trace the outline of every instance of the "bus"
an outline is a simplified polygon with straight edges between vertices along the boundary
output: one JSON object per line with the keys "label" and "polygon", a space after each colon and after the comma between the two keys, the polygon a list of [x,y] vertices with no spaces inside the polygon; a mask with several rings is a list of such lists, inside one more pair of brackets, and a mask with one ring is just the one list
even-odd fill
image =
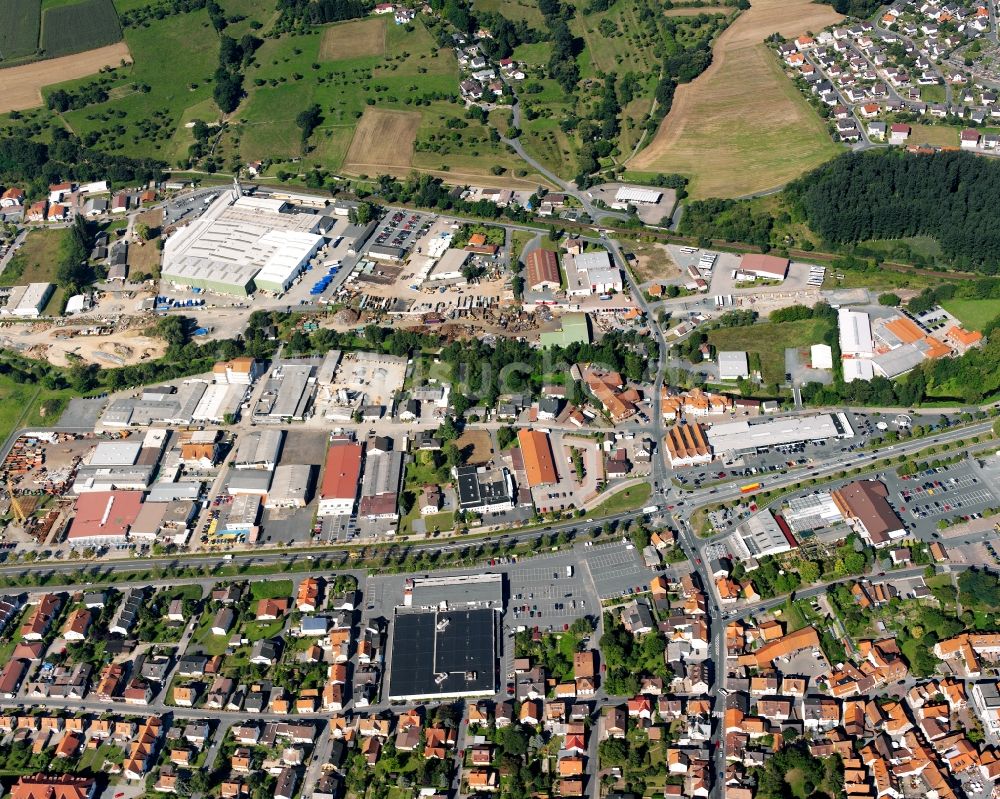
{"label": "bus", "polygon": [[746,494],[754,492],[761,488],[761,483],[757,482],[742,486],[740,489],[740,494]]}

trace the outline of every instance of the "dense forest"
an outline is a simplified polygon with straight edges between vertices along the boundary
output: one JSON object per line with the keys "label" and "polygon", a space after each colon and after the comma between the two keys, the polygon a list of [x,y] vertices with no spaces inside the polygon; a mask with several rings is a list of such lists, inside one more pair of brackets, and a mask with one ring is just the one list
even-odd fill
{"label": "dense forest", "polygon": [[62,129],[54,129],[52,144],[14,137],[0,138],[0,184],[20,186],[30,196],[35,197],[46,194],[48,185],[68,180],[87,181],[106,179],[116,184],[137,185],[162,177],[165,163],[150,159],[136,159],[118,155],[113,155],[86,148],[78,139]]}
{"label": "dense forest", "polygon": [[920,235],[933,236],[956,268],[977,270],[990,274],[1000,273],[1000,228],[996,224],[997,209],[1000,205],[1000,162],[966,153],[911,154],[900,150],[883,150],[875,152],[847,153],[810,172],[788,187],[785,196],[802,211],[811,229],[827,241],[841,245],[873,239],[892,239]]}

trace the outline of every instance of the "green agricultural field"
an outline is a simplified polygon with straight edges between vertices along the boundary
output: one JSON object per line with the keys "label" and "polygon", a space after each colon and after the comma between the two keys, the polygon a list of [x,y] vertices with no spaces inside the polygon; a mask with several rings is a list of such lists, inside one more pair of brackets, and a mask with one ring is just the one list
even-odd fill
{"label": "green agricultural field", "polygon": [[39,0],[0,0],[0,37],[0,63],[21,59],[34,54],[38,48],[41,8]]}
{"label": "green agricultural field", "polygon": [[783,382],[785,367],[784,353],[787,347],[807,347],[812,344],[821,343],[828,324],[822,320],[807,319],[799,321],[776,323],[765,322],[748,327],[719,328],[708,333],[709,342],[718,350],[740,350],[759,354],[764,383],[769,385]]}
{"label": "green agricultural field", "polygon": [[66,0],[44,0],[41,26],[40,45],[47,57],[57,57],[105,46],[118,41],[123,37],[117,14],[111,0],[79,0],[73,3]]}
{"label": "green agricultural field", "polygon": [[945,309],[960,320],[965,328],[980,331],[989,323],[1000,315],[1000,304],[997,300],[979,299],[953,299],[941,303]]}

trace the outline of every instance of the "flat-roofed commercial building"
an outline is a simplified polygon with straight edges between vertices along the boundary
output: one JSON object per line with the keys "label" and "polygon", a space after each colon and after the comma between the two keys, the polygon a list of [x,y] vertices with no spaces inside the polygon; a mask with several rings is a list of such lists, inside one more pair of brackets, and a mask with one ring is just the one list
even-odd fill
{"label": "flat-roofed commercial building", "polygon": [[353,514],[359,488],[362,458],[362,448],[359,443],[347,441],[334,441],[328,449],[320,492],[318,512],[319,516],[341,516]]}
{"label": "flat-roofed commercial building", "polygon": [[450,248],[444,252],[442,256],[432,267],[428,275],[428,281],[455,281],[463,279],[462,270],[472,253],[460,249]]}
{"label": "flat-roofed commercial building", "polygon": [[748,354],[744,351],[720,351],[717,356],[718,362],[719,376],[720,380],[734,380],[749,378],[749,373]]}
{"label": "flat-roofed commercial building", "polygon": [[12,287],[9,291],[6,304],[0,310],[0,314],[20,317],[35,318],[41,316],[56,286],[51,283],[31,283],[31,284]]}
{"label": "flat-roofed commercial building", "polygon": [[842,307],[838,312],[838,326],[839,342],[842,358],[871,358],[874,354],[874,345],[869,314],[855,311]]}
{"label": "flat-roofed commercial building", "polygon": [[575,256],[568,255],[563,259],[567,281],[567,295],[572,296],[585,296],[608,293],[612,291],[621,292],[623,287],[620,270],[616,268],[612,262],[610,254],[605,250],[585,252]]}
{"label": "flat-roofed commercial building", "polygon": [[833,500],[829,492],[809,493],[802,497],[795,497],[787,501],[787,508],[783,513],[784,518],[794,532],[800,532],[824,528],[843,521],[843,516]]}
{"label": "flat-roofed commercial building", "polygon": [[855,435],[852,426],[844,413],[838,412],[805,417],[783,417],[764,420],[754,423],[740,421],[715,424],[708,430],[707,437],[716,453],[746,453],[765,450],[771,447],[789,445],[821,440],[851,438]]}
{"label": "flat-roofed commercial building", "polygon": [[518,433],[518,439],[523,458],[528,485],[532,488],[542,485],[550,485],[558,482],[550,440],[548,434],[537,430],[520,429]]}
{"label": "flat-roofed commercial building", "polygon": [[497,614],[493,609],[457,611],[398,612],[395,617],[391,645],[388,695],[391,701],[405,701],[426,698],[492,696],[498,689],[497,664]]}
{"label": "flat-roofed commercial building", "polygon": [[460,510],[480,513],[508,511],[514,507],[514,485],[510,472],[504,467],[464,466],[455,468],[455,473]]}
{"label": "flat-roofed commercial building", "polygon": [[322,245],[324,240],[318,232],[323,217],[313,212],[299,212],[285,200],[236,196],[234,191],[224,191],[202,216],[167,238],[164,247],[162,278],[174,284],[226,294],[245,296],[253,291],[256,277],[261,274],[268,290],[282,292]]}
{"label": "flat-roofed commercial building", "polygon": [[744,559],[751,557],[757,558],[789,551],[792,547],[794,540],[782,527],[778,520],[769,510],[765,510],[752,516],[737,527],[735,539],[737,552]]}
{"label": "flat-roofed commercial building", "polygon": [[642,187],[630,186],[622,186],[617,189],[614,202],[613,207],[618,208],[623,208],[630,204],[641,205],[654,205],[659,202],[663,194],[661,190]]}
{"label": "flat-roofed commercial building", "polygon": [[404,587],[403,598],[403,606],[424,609],[457,609],[480,608],[503,609],[503,575],[499,573],[486,573],[437,577],[416,577],[407,579]]}
{"label": "flat-roofed commercial building", "polygon": [[358,515],[372,519],[399,519],[397,506],[402,468],[403,453],[396,451],[367,451],[365,461]]}
{"label": "flat-roofed commercial building", "polygon": [[278,461],[284,437],[284,431],[274,429],[241,433],[238,438],[236,452],[232,465],[235,470],[256,470],[273,471]]}
{"label": "flat-roofed commercial building", "polygon": [[300,464],[279,464],[274,471],[272,480],[265,503],[266,508],[298,508],[305,507],[309,500],[313,483],[313,466]]}

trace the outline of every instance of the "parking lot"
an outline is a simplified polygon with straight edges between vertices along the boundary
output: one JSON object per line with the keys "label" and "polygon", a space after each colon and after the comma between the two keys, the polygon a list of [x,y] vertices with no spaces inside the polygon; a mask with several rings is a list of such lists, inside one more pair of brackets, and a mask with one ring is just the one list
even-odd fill
{"label": "parking lot", "polygon": [[[537,626],[543,630],[559,630],[583,615],[598,615],[600,603],[586,587],[586,581],[580,579],[578,559],[571,554],[561,554],[556,556],[531,559],[523,569],[516,565],[509,570],[510,590],[507,623],[513,626]],[[571,570],[568,577],[567,568]]]}
{"label": "parking lot", "polygon": [[895,492],[895,504],[910,528],[917,532],[934,533],[938,520],[968,517],[972,519],[979,518],[985,509],[998,505],[998,497],[990,483],[989,476],[975,461],[967,459],[952,466],[930,469],[906,479],[897,479],[890,473],[887,481]]}
{"label": "parking lot", "polygon": [[373,241],[376,244],[403,248],[407,249],[422,235],[430,228],[431,218],[422,214],[398,210],[386,216]]}
{"label": "parking lot", "polygon": [[592,577],[597,594],[602,599],[608,599],[647,590],[652,573],[642,562],[640,554],[633,546],[619,543],[586,548],[583,558]]}

